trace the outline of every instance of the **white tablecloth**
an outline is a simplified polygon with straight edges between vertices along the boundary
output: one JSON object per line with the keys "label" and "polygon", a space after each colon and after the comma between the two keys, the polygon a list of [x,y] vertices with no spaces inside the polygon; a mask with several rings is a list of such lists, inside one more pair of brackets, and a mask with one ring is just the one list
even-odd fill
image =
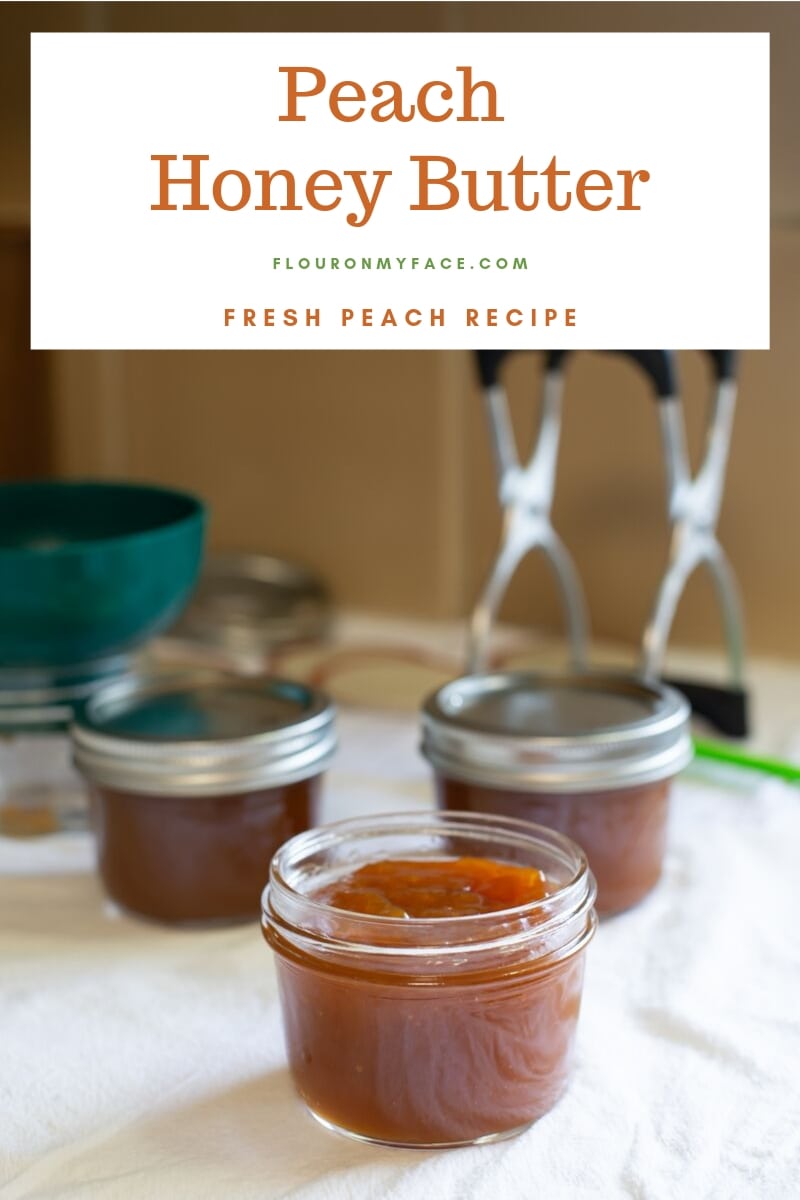
{"label": "white tablecloth", "polygon": [[[307,1200],[613,1200],[618,1196],[644,1200],[789,1200],[800,1195],[800,792],[776,782],[694,768],[677,786],[664,883],[639,909],[603,923],[589,953],[574,1080],[561,1104],[523,1136],[497,1145],[435,1154],[374,1148],[328,1133],[316,1125],[294,1097],[286,1067],[271,959],[257,925],[213,932],[174,932],[121,916],[107,904],[93,872],[91,840],[81,834],[24,844],[0,840],[0,1185],[3,1200],[54,1197],[82,1200],[236,1200],[289,1197]],[[415,718],[347,712],[341,718],[342,749],[327,792],[327,817],[430,804],[427,770],[416,754]],[[775,708],[775,727],[787,752],[783,709]]]}

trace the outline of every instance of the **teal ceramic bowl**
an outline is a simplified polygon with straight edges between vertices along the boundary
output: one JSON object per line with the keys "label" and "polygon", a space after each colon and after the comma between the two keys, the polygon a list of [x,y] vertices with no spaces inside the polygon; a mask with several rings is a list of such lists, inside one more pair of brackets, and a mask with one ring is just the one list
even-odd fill
{"label": "teal ceramic bowl", "polygon": [[202,560],[205,519],[205,505],[193,495],[157,486],[104,482],[49,481],[0,485],[0,666],[51,666],[84,662],[128,651],[169,626],[181,612],[194,587]]}

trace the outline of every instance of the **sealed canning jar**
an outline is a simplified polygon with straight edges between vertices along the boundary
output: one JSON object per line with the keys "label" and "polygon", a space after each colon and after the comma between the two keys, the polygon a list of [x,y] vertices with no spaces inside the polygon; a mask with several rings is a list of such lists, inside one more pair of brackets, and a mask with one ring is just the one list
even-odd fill
{"label": "sealed canning jar", "polygon": [[470,675],[447,684],[428,699],[422,713],[422,751],[435,769],[439,805],[445,809],[509,815],[561,831],[583,846],[598,885],[597,908],[600,913],[615,913],[638,903],[660,879],[665,848],[670,787],[675,776],[690,761],[689,706],[683,697],[665,686],[625,676],[598,674],[549,675],[521,672]]}
{"label": "sealed canning jar", "polygon": [[298,683],[271,678],[242,678],[215,671],[199,670],[167,675],[142,676],[102,690],[87,705],[72,728],[75,762],[91,786],[100,873],[109,896],[125,910],[163,922],[198,924],[234,921],[255,917],[270,857],[283,841],[314,824],[321,777],[335,749],[334,710],[325,696]]}
{"label": "sealed canning jar", "polygon": [[[433,812],[348,820],[302,834],[284,845],[274,857],[262,906],[265,937],[275,953],[289,1064],[300,1096],[320,1123],[363,1140],[395,1145],[437,1147],[495,1140],[518,1132],[552,1108],[567,1086],[582,990],[585,950],[595,928],[594,883],[580,848],[554,832],[509,819]],[[449,915],[386,915],[385,899],[356,885],[365,870],[374,881],[402,871],[430,912]],[[458,912],[465,897],[454,881],[463,872],[498,882],[489,911]],[[534,898],[520,904],[516,887],[507,890],[514,866],[544,882]],[[351,908],[342,907],[341,888],[350,896]]]}
{"label": "sealed canning jar", "polygon": [[97,689],[113,679],[122,677],[129,667],[126,658],[116,659],[70,667],[0,668],[0,837],[30,837],[64,831],[85,830],[88,826],[89,803],[86,785],[73,766],[68,729],[74,714]]}

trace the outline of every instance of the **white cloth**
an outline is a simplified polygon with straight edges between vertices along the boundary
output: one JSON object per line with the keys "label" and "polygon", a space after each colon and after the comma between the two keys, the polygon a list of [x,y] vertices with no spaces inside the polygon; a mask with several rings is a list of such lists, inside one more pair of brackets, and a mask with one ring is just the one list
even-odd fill
{"label": "white cloth", "polygon": [[[171,931],[121,916],[106,903],[92,869],[91,841],[80,834],[29,844],[0,841],[0,1186],[1,1200],[266,1200],[582,1200],[787,1200],[800,1195],[800,920],[798,916],[800,792],[777,782],[696,767],[677,786],[664,882],[640,908],[603,923],[590,949],[575,1071],[569,1092],[555,1110],[517,1140],[436,1154],[373,1148],[323,1131],[294,1097],[285,1062],[272,959],[256,925],[215,932]],[[415,717],[342,713],[342,752],[329,780],[327,817],[428,805],[431,797],[427,768],[417,755]]]}

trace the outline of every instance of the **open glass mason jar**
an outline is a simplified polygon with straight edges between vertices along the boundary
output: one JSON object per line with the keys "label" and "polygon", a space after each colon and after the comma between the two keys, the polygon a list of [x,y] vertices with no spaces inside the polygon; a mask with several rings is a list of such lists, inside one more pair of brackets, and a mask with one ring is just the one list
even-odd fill
{"label": "open glass mason jar", "polygon": [[671,781],[692,758],[688,702],[673,689],[633,677],[590,673],[564,675],[500,672],[463,677],[445,685],[426,701],[422,715],[422,752],[435,769],[439,805],[446,809],[512,816],[560,831],[582,845],[598,885],[597,912],[608,914],[627,909],[641,900],[659,881],[665,849]]}
{"label": "open glass mason jar", "polygon": [[96,691],[113,679],[123,677],[130,667],[127,659],[118,658],[76,666],[0,668],[0,836],[17,838],[86,830],[89,822],[89,798],[85,782],[74,768],[68,729],[75,714]]}
{"label": "open glass mason jar", "polygon": [[257,918],[267,864],[280,843],[315,823],[321,778],[335,750],[334,709],[325,696],[301,684],[273,678],[243,678],[215,671],[198,670],[166,675],[140,676],[102,690],[86,706],[72,727],[75,762],[91,786],[100,873],[109,896],[125,910],[156,920],[184,924],[213,924]]}
{"label": "open glass mason jar", "polygon": [[[264,934],[275,954],[289,1064],[300,1096],[321,1124],[362,1140],[400,1146],[443,1147],[497,1140],[521,1131],[555,1105],[567,1085],[582,991],[585,950],[595,929],[594,882],[581,849],[554,832],[507,819],[434,812],[383,816],[340,822],[296,836],[275,854],[262,902]],[[529,903],[478,914],[426,918],[385,916],[346,910],[317,899],[322,889],[367,864],[464,859],[538,868],[546,878],[548,894]]]}

